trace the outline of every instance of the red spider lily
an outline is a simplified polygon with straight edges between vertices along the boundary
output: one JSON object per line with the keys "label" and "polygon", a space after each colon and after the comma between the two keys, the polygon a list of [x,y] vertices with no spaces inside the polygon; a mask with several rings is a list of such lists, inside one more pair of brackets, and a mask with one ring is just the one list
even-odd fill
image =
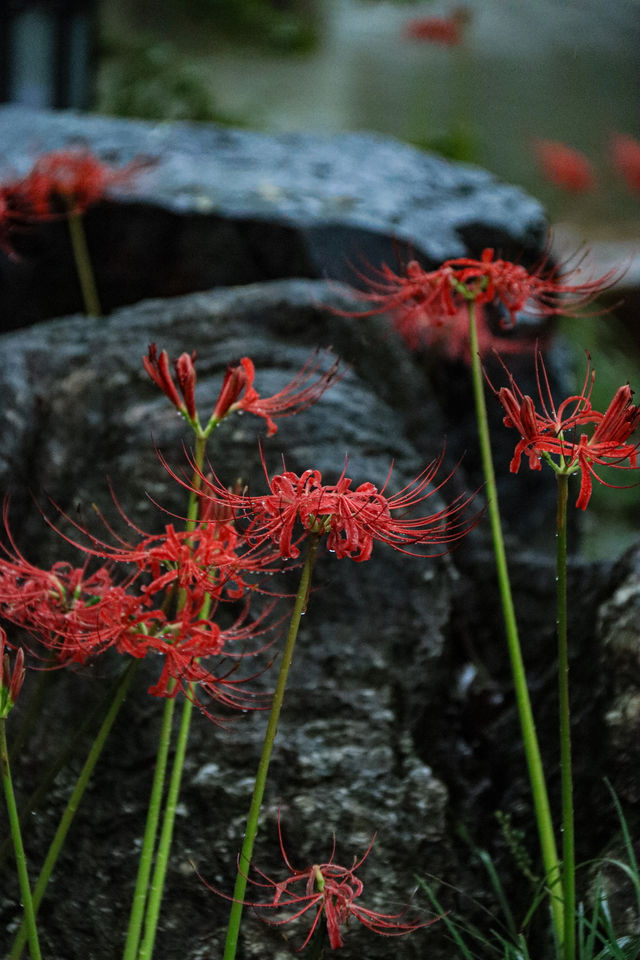
{"label": "red spider lily", "polygon": [[[249,609],[248,604],[231,627],[223,630],[210,616],[204,616],[204,607],[188,600],[173,618],[166,617],[162,611],[152,610],[136,624],[121,632],[115,645],[119,652],[140,659],[150,655],[162,656],[162,669],[159,678],[148,690],[151,695],[164,698],[175,697],[179,690],[192,699],[210,719],[215,719],[191,691],[188,685],[193,684],[206,693],[209,698],[234,709],[261,709],[263,700],[267,701],[270,697],[243,689],[256,675],[234,679],[237,664],[225,672],[219,672],[219,664],[229,658],[237,660],[255,656],[269,647],[270,643],[265,643],[257,650],[241,651],[236,647],[239,643],[263,635],[273,629],[274,624],[265,624],[273,606],[265,609],[261,615],[251,622],[248,617]],[[219,658],[214,671],[208,660],[213,657]]]}
{"label": "red spider lily", "polygon": [[624,180],[629,190],[635,193],[640,193],[640,141],[630,136],[621,134],[614,134],[610,141],[610,153],[613,166]]}
{"label": "red spider lily", "polygon": [[[150,534],[138,528],[124,512],[114,497],[115,506],[126,525],[136,533],[136,541],[132,543],[119,536],[100,512],[96,511],[114,542],[108,542],[98,537],[66,514],[62,514],[64,520],[80,533],[82,541],[67,535],[47,519],[47,523],[68,543],[86,554],[120,564],[133,565],[145,579],[140,591],[148,598],[168,589],[187,590],[192,599],[202,601],[205,596],[216,601],[241,599],[246,592],[260,589],[244,578],[249,574],[271,574],[281,570],[280,556],[272,549],[257,551],[249,547],[233,524],[231,512],[220,508],[211,501],[203,499],[200,519],[192,529],[177,531],[172,524],[167,524],[161,533]],[[203,477],[203,490],[207,489],[210,479]]]}
{"label": "red spider lily", "polygon": [[175,363],[177,387],[171,376],[168,353],[163,350],[158,356],[156,344],[150,344],[148,356],[142,359],[145,370],[173,404],[200,434],[206,436],[227,414],[238,411],[247,412],[263,418],[267,424],[267,433],[270,437],[278,431],[273,418],[294,415],[315,403],[331,384],[341,378],[338,374],[339,361],[335,359],[327,370],[322,371],[323,362],[315,352],[301,369],[281,391],[271,397],[264,398],[254,389],[255,366],[249,357],[241,358],[239,365],[227,368],[220,393],[209,422],[205,428],[201,427],[195,405],[195,351],[190,355],[183,353]]}
{"label": "red spider lily", "polygon": [[562,143],[541,139],[534,141],[534,150],[543,175],[548,181],[561,188],[570,192],[579,193],[587,192],[593,189],[595,185],[595,177],[591,165],[586,157],[581,152]]}
{"label": "red spider lily", "polygon": [[366,278],[368,289],[357,292],[360,297],[374,303],[373,308],[350,315],[365,316],[388,312],[393,314],[401,330],[408,325],[414,329],[435,329],[434,337],[440,338],[439,328],[449,326],[459,315],[460,308],[472,300],[477,305],[497,304],[502,310],[500,324],[503,329],[513,328],[520,313],[541,317],[559,314],[574,314],[593,299],[617,278],[619,272],[614,269],[600,277],[572,283],[571,278],[579,279],[580,266],[567,269],[549,268],[545,260],[533,271],[515,263],[497,258],[493,249],[486,248],[479,259],[459,258],[446,261],[435,271],[425,271],[415,259],[407,265],[404,275],[395,273],[384,263],[372,278]]}
{"label": "red spider lily", "polygon": [[[408,304],[397,309],[393,315],[394,328],[406,343],[410,350],[427,349],[431,348],[440,349],[452,360],[461,360],[468,364],[471,358],[468,309],[466,305],[459,304],[454,313],[444,321],[431,320],[421,304],[414,305]],[[476,323],[479,353],[483,355],[493,348],[507,353],[520,353],[529,348],[526,340],[510,338],[493,334],[484,306],[478,306],[476,313]]]}
{"label": "red spider lily", "polygon": [[182,401],[170,372],[169,356],[166,350],[162,350],[158,356],[156,344],[152,343],[149,347],[148,354],[142,360],[145,371],[183,416],[193,423],[197,422],[197,412],[195,406],[195,388],[196,376],[194,364],[196,357],[195,351],[190,355],[184,352],[174,363],[179,390],[183,398]]}
{"label": "red spider lily", "polygon": [[270,612],[270,607],[256,620],[247,623],[247,610],[225,631],[206,613],[205,603],[188,598],[178,613],[170,618],[161,607],[154,607],[144,595],[131,593],[112,582],[108,568],[102,568],[92,575],[64,564],[55,564],[51,571],[39,570],[23,561],[11,564],[0,560],[0,615],[10,622],[29,631],[54,656],[61,667],[85,663],[112,646],[121,654],[140,659],[154,655],[162,657],[161,677],[148,689],[156,697],[174,697],[179,690],[191,697],[187,686],[193,682],[209,696],[228,706],[249,709],[260,696],[238,690],[252,678],[234,680],[230,672],[220,674],[201,662],[201,658],[252,656],[263,651],[268,644],[245,654],[234,649],[235,644],[266,632],[263,622]]}
{"label": "red spider lily", "polygon": [[[162,563],[157,549],[146,567],[140,552],[138,568],[123,584],[113,582],[113,565],[101,567],[93,573],[58,562],[48,571],[31,564],[20,554],[7,526],[10,547],[2,546],[5,557],[0,559],[0,615],[10,622],[29,631],[55,657],[59,665],[81,664],[112,647],[122,654],[141,659],[149,655],[159,655],[164,659],[160,678],[148,691],[155,696],[174,696],[180,688],[188,695],[187,684],[196,683],[210,696],[228,705],[248,708],[254,695],[235,692],[248,680],[227,679],[230,674],[220,675],[201,662],[201,658],[218,657],[242,658],[262,652],[269,644],[247,653],[237,651],[237,643],[264,634],[278,623],[265,625],[274,605],[267,607],[259,617],[250,622],[248,604],[232,626],[223,630],[213,618],[216,608],[213,577],[200,583],[191,566],[189,575],[169,579],[163,586],[181,585],[181,609],[171,615],[165,611],[165,603],[156,603],[154,581],[145,586],[140,583],[141,573]],[[111,558],[135,563],[131,551],[117,555],[115,549]],[[98,549],[82,548],[89,554],[99,554]],[[174,556],[172,539],[167,555]],[[173,559],[164,561],[171,565],[179,562]],[[234,583],[234,596],[239,595]]]}
{"label": "red spider lily", "polygon": [[115,584],[110,569],[105,566],[90,574],[85,567],[75,568],[66,563],[57,563],[49,570],[40,569],[29,563],[19,554],[12,555],[5,550],[10,559],[0,559],[0,615],[9,622],[27,630],[55,655],[61,664],[82,663],[111,646],[132,623],[136,625],[145,614],[143,598],[128,593],[125,587]]}
{"label": "red spider lily", "polygon": [[[109,543],[98,538],[65,514],[65,518],[90,542],[86,544],[73,539],[54,528],[66,541],[85,553],[122,564],[131,564],[145,575],[144,593],[149,597],[173,587],[202,595],[207,592],[212,598],[223,599],[223,591],[229,599],[237,599],[243,595],[245,586],[239,578],[230,587],[228,568],[232,566],[234,574],[240,564],[240,558],[235,549],[239,538],[232,524],[213,521],[199,525],[191,531],[176,531],[172,524],[168,524],[160,534],[148,534],[138,528],[125,516],[126,521],[141,538],[133,544],[119,537],[102,518],[116,542]],[[250,563],[249,567],[258,568],[258,564]]]}
{"label": "red spider lily", "polygon": [[267,435],[272,436],[278,429],[272,417],[284,417],[296,414],[316,402],[329,386],[341,379],[338,374],[339,360],[334,360],[330,367],[314,380],[323,367],[316,351],[286,386],[276,394],[268,398],[261,398],[253,386],[255,371],[252,361],[248,358],[242,358],[239,366],[227,368],[224,383],[213,416],[219,418],[233,411],[244,411],[263,418],[267,421]]}
{"label": "red spider lily", "polygon": [[22,179],[7,184],[4,189],[5,198],[14,215],[28,221],[54,218],[71,213],[82,214],[88,207],[102,199],[110,188],[127,185],[143,169],[152,162],[145,159],[136,159],[124,167],[116,169],[101,161],[86,148],[69,148],[50,152],[38,158],[29,174]]}
{"label": "red spider lily", "polygon": [[458,46],[463,40],[463,30],[470,17],[469,11],[465,8],[457,8],[447,17],[428,17],[412,19],[406,24],[405,35],[410,39],[438,44],[445,46]]}
{"label": "red spider lily", "polygon": [[21,647],[17,650],[13,671],[11,671],[9,655],[5,650],[6,636],[4,629],[0,626],[0,719],[5,719],[16,702],[25,678],[24,652]]}
{"label": "red spider lily", "polygon": [[[430,497],[446,483],[450,475],[436,485],[431,486],[442,461],[442,453],[412,482],[391,497],[384,494],[390,474],[380,491],[369,481],[351,490],[352,480],[343,472],[335,485],[323,485],[320,471],[308,469],[299,475],[288,471],[269,477],[264,459],[263,467],[270,493],[258,497],[230,492],[216,478],[201,495],[233,511],[236,518],[249,521],[244,537],[258,549],[270,541],[276,543],[282,559],[296,558],[301,554],[298,545],[309,533],[326,535],[327,548],[339,558],[349,558],[362,563],[370,558],[374,540],[385,542],[400,552],[417,556],[439,556],[443,551],[432,553],[414,553],[406,549],[407,545],[450,544],[462,538],[475,523],[477,518],[465,521],[460,518],[473,498],[460,495],[448,506],[429,516],[412,519],[403,518],[408,511]],[[303,527],[296,539],[296,525]]]}
{"label": "red spider lily", "polygon": [[[284,862],[291,875],[281,881],[276,882],[258,869],[254,868],[264,882],[249,880],[255,886],[271,890],[273,899],[266,903],[243,901],[245,905],[263,909],[293,909],[291,915],[281,920],[267,921],[277,927],[296,920],[309,911],[315,911],[310,928],[304,941],[297,952],[304,950],[309,944],[324,915],[331,950],[343,947],[342,930],[353,917],[372,932],[386,936],[401,936],[430,925],[440,918],[424,921],[402,922],[407,909],[395,914],[386,914],[369,909],[356,902],[364,891],[364,884],[356,874],[372,850],[375,835],[363,856],[348,868],[334,863],[335,841],[329,861],[300,870],[293,867],[284,848],[280,820],[277,821],[280,847]],[[208,888],[228,900],[233,900],[204,881]]]}
{"label": "red spider lily", "polygon": [[[593,410],[590,399],[594,377],[589,364],[581,393],[567,398],[556,410],[541,354],[536,352],[536,373],[542,413],[537,413],[532,398],[522,393],[509,373],[510,386],[493,389],[505,410],[504,425],[517,429],[521,436],[510,465],[510,472],[518,473],[523,453],[528,456],[530,469],[541,470],[540,457],[544,458],[556,470],[568,474],[581,473],[581,484],[576,507],[585,510],[591,497],[593,477],[603,485],[613,487],[596,473],[595,466],[629,469],[638,468],[638,444],[628,443],[629,439],[640,423],[640,407],[632,403],[633,393],[628,384],[620,387],[604,413]],[[590,435],[581,431],[584,426],[591,426]]]}

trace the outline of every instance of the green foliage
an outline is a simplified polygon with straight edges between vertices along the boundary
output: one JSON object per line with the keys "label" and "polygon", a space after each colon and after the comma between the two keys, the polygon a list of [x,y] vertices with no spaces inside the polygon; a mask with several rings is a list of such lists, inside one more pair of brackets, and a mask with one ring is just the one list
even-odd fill
{"label": "green foliage", "polygon": [[524,840],[525,836],[523,831],[514,827],[512,823],[511,814],[500,811],[496,811],[495,816],[500,826],[504,838],[517,866],[520,871],[535,887],[539,882],[539,878],[533,874],[531,858],[524,844]]}
{"label": "green foliage", "polygon": [[439,154],[449,160],[459,162],[477,163],[479,159],[479,140],[476,132],[467,124],[461,121],[453,124],[449,130],[443,134],[421,139],[412,138],[412,143],[421,149]]}
{"label": "green foliage", "polygon": [[207,80],[189,60],[179,55],[170,42],[156,43],[143,40],[137,43],[133,41],[110,51],[110,80],[100,98],[97,108],[102,112],[125,117],[156,120],[186,120],[200,122],[214,122],[242,125],[238,117],[229,117],[219,111]]}
{"label": "green foliage", "polygon": [[[616,928],[608,888],[612,872],[621,874],[635,902],[636,924],[640,918],[640,873],[627,823],[615,793],[609,787],[619,820],[624,859],[603,858],[587,865],[594,871],[595,880],[590,892],[588,904],[579,903],[576,917],[576,960],[640,960],[640,934],[634,931],[621,934]],[[497,915],[488,914],[488,926],[481,928],[456,912],[445,914],[442,921],[455,948],[449,960],[534,960],[528,946],[528,932],[531,919],[545,899],[545,892],[539,884],[529,909],[521,924],[516,924],[509,900],[489,853],[472,845],[473,853],[486,871],[499,911]],[[427,880],[416,878],[420,888],[426,895],[433,909],[442,914],[446,913],[438,894],[442,883],[431,877]],[[520,833],[512,828],[508,815],[500,814],[498,818],[510,847],[513,842],[517,851],[522,849]],[[468,839],[463,829],[461,835]],[[526,874],[535,879],[527,869]]]}
{"label": "green foliage", "polygon": [[[218,37],[223,36],[236,43],[246,43],[268,48],[279,53],[305,53],[315,49],[317,37],[310,5],[302,0],[288,0],[282,3],[271,0],[182,0],[180,7],[180,16],[199,28],[209,30]],[[161,5],[167,7],[169,16],[174,5],[170,0],[161,0]]]}

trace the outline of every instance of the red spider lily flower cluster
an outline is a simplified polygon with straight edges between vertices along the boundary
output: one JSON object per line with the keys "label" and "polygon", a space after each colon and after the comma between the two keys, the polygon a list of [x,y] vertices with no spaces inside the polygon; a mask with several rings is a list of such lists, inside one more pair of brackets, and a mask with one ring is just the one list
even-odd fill
{"label": "red spider lily flower cluster", "polygon": [[4,629],[0,626],[0,719],[5,719],[16,702],[25,678],[24,652],[21,647],[17,650],[13,671],[11,671],[9,653],[5,652],[6,636]]}
{"label": "red spider lily flower cluster", "polygon": [[[514,328],[519,313],[540,317],[564,313],[574,313],[590,302],[617,277],[614,269],[601,277],[579,282],[570,282],[572,278],[578,279],[579,269],[549,268],[546,262],[531,270],[513,262],[496,258],[494,249],[486,248],[479,259],[458,258],[445,261],[437,270],[427,271],[415,260],[409,262],[403,274],[395,273],[385,264],[370,277],[365,278],[368,287],[357,294],[375,305],[354,315],[365,316],[388,312],[392,314],[395,326],[412,347],[420,342],[430,345],[440,340],[446,342],[446,332],[453,329],[452,355],[461,355],[464,348],[468,352],[468,337],[462,341],[462,310],[471,300],[479,307],[493,304],[500,308],[500,324],[503,329]],[[484,345],[490,342],[492,335],[480,313],[479,327]]]}
{"label": "red spider lily flower cluster", "polygon": [[[83,536],[81,542],[57,531],[69,543],[84,553],[114,563],[131,565],[146,578],[141,590],[147,598],[172,588],[219,602],[239,599],[257,588],[245,579],[247,575],[276,572],[279,567],[279,556],[274,550],[257,552],[244,550],[245,542],[232,522],[233,518],[230,510],[216,509],[214,502],[202,498],[199,521],[191,529],[178,531],[169,523],[160,534],[149,534],[137,527],[124,513],[116,502],[121,517],[136,534],[137,540],[133,544],[118,536],[100,514],[100,518],[113,537],[113,542],[105,542],[65,514],[64,518]],[[203,478],[205,491],[211,481],[208,476]]]}
{"label": "red spider lily flower cluster", "polygon": [[[298,952],[305,950],[324,916],[331,950],[343,947],[342,930],[353,917],[372,932],[386,936],[403,936],[434,923],[439,917],[426,921],[403,922],[407,909],[395,914],[386,914],[369,909],[357,902],[364,890],[364,884],[356,874],[371,851],[375,836],[361,858],[354,861],[351,867],[344,867],[334,863],[335,849],[335,840],[331,856],[327,862],[313,865],[303,870],[298,870],[292,866],[284,847],[280,823],[278,829],[280,847],[284,862],[291,875],[281,881],[276,882],[258,869],[254,868],[264,882],[248,879],[255,886],[271,890],[273,897],[269,903],[243,901],[244,905],[265,909],[293,909],[292,913],[283,920],[266,921],[277,927],[294,921],[311,911],[315,911],[310,929]],[[207,884],[207,887],[226,899],[232,899]]]}
{"label": "red spider lily flower cluster", "polygon": [[537,411],[531,397],[523,394],[509,373],[509,386],[494,390],[505,411],[504,424],[517,430],[521,437],[517,444],[510,466],[511,473],[518,473],[522,456],[527,455],[531,470],[541,470],[541,456],[555,469],[567,474],[581,473],[581,484],[576,506],[584,511],[587,507],[592,493],[593,478],[605,486],[613,486],[602,479],[596,472],[596,466],[623,469],[638,468],[638,443],[629,443],[630,438],[640,423],[640,407],[632,402],[633,393],[628,384],[619,387],[605,413],[594,410],[590,400],[594,375],[589,365],[581,393],[567,398],[556,409],[542,357],[536,353],[536,371],[541,412]]}
{"label": "red spider lily flower cluster", "polygon": [[[412,351],[432,348],[443,351],[451,360],[459,360],[469,364],[471,357],[468,309],[466,304],[459,304],[455,312],[444,320],[429,320],[422,309],[412,304],[408,304],[395,310],[393,316],[394,328]],[[527,341],[497,335],[493,332],[487,311],[483,304],[476,309],[476,324],[479,352],[483,355],[494,348],[504,353],[520,353],[527,348]]]}
{"label": "red spider lily flower cluster", "polygon": [[404,31],[406,36],[411,39],[446,46],[457,46],[462,42],[464,28],[470,17],[469,11],[465,7],[457,8],[447,17],[428,17],[411,19],[407,24]]}
{"label": "red spider lily flower cluster", "polygon": [[[87,567],[58,562],[49,570],[31,565],[19,551],[7,527],[9,545],[1,547],[5,556],[0,557],[0,616],[33,635],[61,666],[77,663],[82,664],[110,648],[138,660],[152,654],[163,658],[161,677],[148,691],[153,695],[167,698],[194,682],[210,696],[231,706],[247,706],[252,696],[236,692],[243,682],[214,673],[200,658],[241,657],[236,644],[270,630],[264,624],[271,608],[250,622],[247,605],[231,627],[223,630],[214,619],[219,603],[240,598],[253,587],[243,579],[246,570],[259,571],[268,560],[254,552],[245,564],[241,560],[237,533],[229,523],[210,521],[188,533],[177,533],[170,524],[161,535],[147,537],[135,546],[106,544],[85,532],[91,545],[85,546],[70,540],[86,554],[105,558],[109,561],[90,573]],[[126,564],[131,570],[124,580],[116,579],[116,564]]]}
{"label": "red spider lily flower cluster", "polygon": [[633,193],[640,194],[640,141],[630,136],[621,134],[614,134],[610,141],[610,155],[614,168],[623,179],[628,189]]}
{"label": "red spider lily flower cluster", "polygon": [[171,374],[168,353],[164,350],[158,354],[156,345],[151,343],[147,357],[142,358],[146,372],[172,403],[189,422],[196,431],[205,436],[228,414],[238,411],[251,413],[266,420],[268,437],[274,435],[278,430],[273,418],[294,415],[316,402],[328,388],[339,379],[338,369],[339,361],[334,359],[329,368],[323,371],[323,360],[315,353],[285,387],[275,395],[265,398],[261,397],[253,385],[255,377],[255,366],[249,357],[243,357],[238,365],[227,368],[220,393],[212,414],[205,428],[201,427],[195,404],[195,391],[196,377],[195,364],[196,354],[183,353],[174,363],[177,386]]}
{"label": "red spider lily flower cluster", "polygon": [[534,141],[534,150],[543,175],[548,181],[566,191],[577,193],[583,193],[592,190],[595,185],[595,177],[592,166],[586,156],[581,152],[562,143],[543,139]]}
{"label": "red spider lily flower cluster", "polygon": [[442,461],[442,454],[408,485],[394,495],[387,495],[385,491],[390,475],[380,491],[373,483],[367,482],[352,490],[352,480],[343,473],[335,484],[323,484],[320,472],[309,468],[300,475],[288,471],[269,477],[263,458],[263,467],[269,490],[267,495],[252,496],[227,490],[216,480],[210,481],[202,496],[231,511],[236,519],[249,522],[243,536],[258,550],[271,541],[276,544],[283,559],[296,558],[300,555],[299,543],[311,533],[326,536],[326,547],[340,559],[349,558],[359,563],[370,559],[374,541],[383,542],[404,554],[419,556],[439,556],[443,551],[416,553],[405,548],[411,545],[437,545],[442,548],[462,538],[474,524],[477,518],[464,521],[463,515],[472,498],[460,495],[451,504],[431,515],[412,519],[406,518],[407,512],[423,502],[440,489],[449,477],[434,486],[433,482]]}
{"label": "red spider lily flower cluster", "polygon": [[114,168],[100,160],[86,148],[68,148],[47,153],[38,158],[30,172],[23,178],[4,185],[0,190],[2,198],[12,217],[26,221],[45,220],[67,215],[71,213],[82,214],[90,206],[102,199],[111,188],[128,185],[139,172],[150,164],[150,160],[138,159],[121,168]]}

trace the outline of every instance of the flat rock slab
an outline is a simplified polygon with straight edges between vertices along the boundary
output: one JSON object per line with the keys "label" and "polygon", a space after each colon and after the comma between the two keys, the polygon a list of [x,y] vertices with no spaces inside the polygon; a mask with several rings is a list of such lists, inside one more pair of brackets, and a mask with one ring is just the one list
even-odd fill
{"label": "flat rock slab", "polygon": [[[148,297],[169,296],[214,287],[296,276],[353,279],[353,265],[395,263],[412,251],[432,267],[451,257],[480,254],[485,245],[527,262],[539,258],[548,228],[540,204],[516,187],[503,183],[479,167],[456,164],[376,134],[352,133],[323,137],[306,134],[266,134],[211,125],[153,123],[61,112],[41,112],[8,106],[0,108],[3,180],[25,174],[41,152],[82,145],[117,167],[143,155],[154,163],[117,194],[87,212],[86,228],[104,311]],[[16,262],[0,256],[0,326],[9,329],[81,308],[64,223],[50,223],[14,232],[13,243],[21,258]]]}

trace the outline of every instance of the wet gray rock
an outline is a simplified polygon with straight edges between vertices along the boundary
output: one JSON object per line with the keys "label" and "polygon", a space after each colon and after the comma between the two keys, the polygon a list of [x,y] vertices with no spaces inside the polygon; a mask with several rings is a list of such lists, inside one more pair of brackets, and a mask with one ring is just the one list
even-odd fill
{"label": "wet gray rock", "polygon": [[[169,296],[215,287],[297,276],[352,279],[354,267],[406,259],[408,250],[434,267],[449,257],[480,254],[485,246],[498,246],[503,253],[528,262],[538,257],[545,240],[546,222],[540,205],[516,187],[502,183],[480,168],[455,164],[376,134],[350,133],[321,138],[310,134],[270,135],[209,125],[148,123],[65,112],[53,113],[0,106],[1,178],[25,174],[39,153],[75,145],[86,145],[102,159],[122,166],[138,156],[153,158],[154,165],[107,201],[88,210],[86,228],[104,311],[148,297]],[[51,223],[13,232],[13,242],[21,259],[11,260],[0,253],[0,327],[5,330],[81,309],[64,223]]]}
{"label": "wet gray rock", "polygon": [[611,676],[610,695],[604,720],[610,739],[613,754],[621,761],[618,776],[612,777],[612,784],[623,804],[637,806],[640,796],[640,781],[632,772],[640,768],[640,745],[637,732],[640,715],[640,551],[635,551],[630,557],[630,562],[620,564],[615,590],[599,609],[598,623],[602,660]]}

